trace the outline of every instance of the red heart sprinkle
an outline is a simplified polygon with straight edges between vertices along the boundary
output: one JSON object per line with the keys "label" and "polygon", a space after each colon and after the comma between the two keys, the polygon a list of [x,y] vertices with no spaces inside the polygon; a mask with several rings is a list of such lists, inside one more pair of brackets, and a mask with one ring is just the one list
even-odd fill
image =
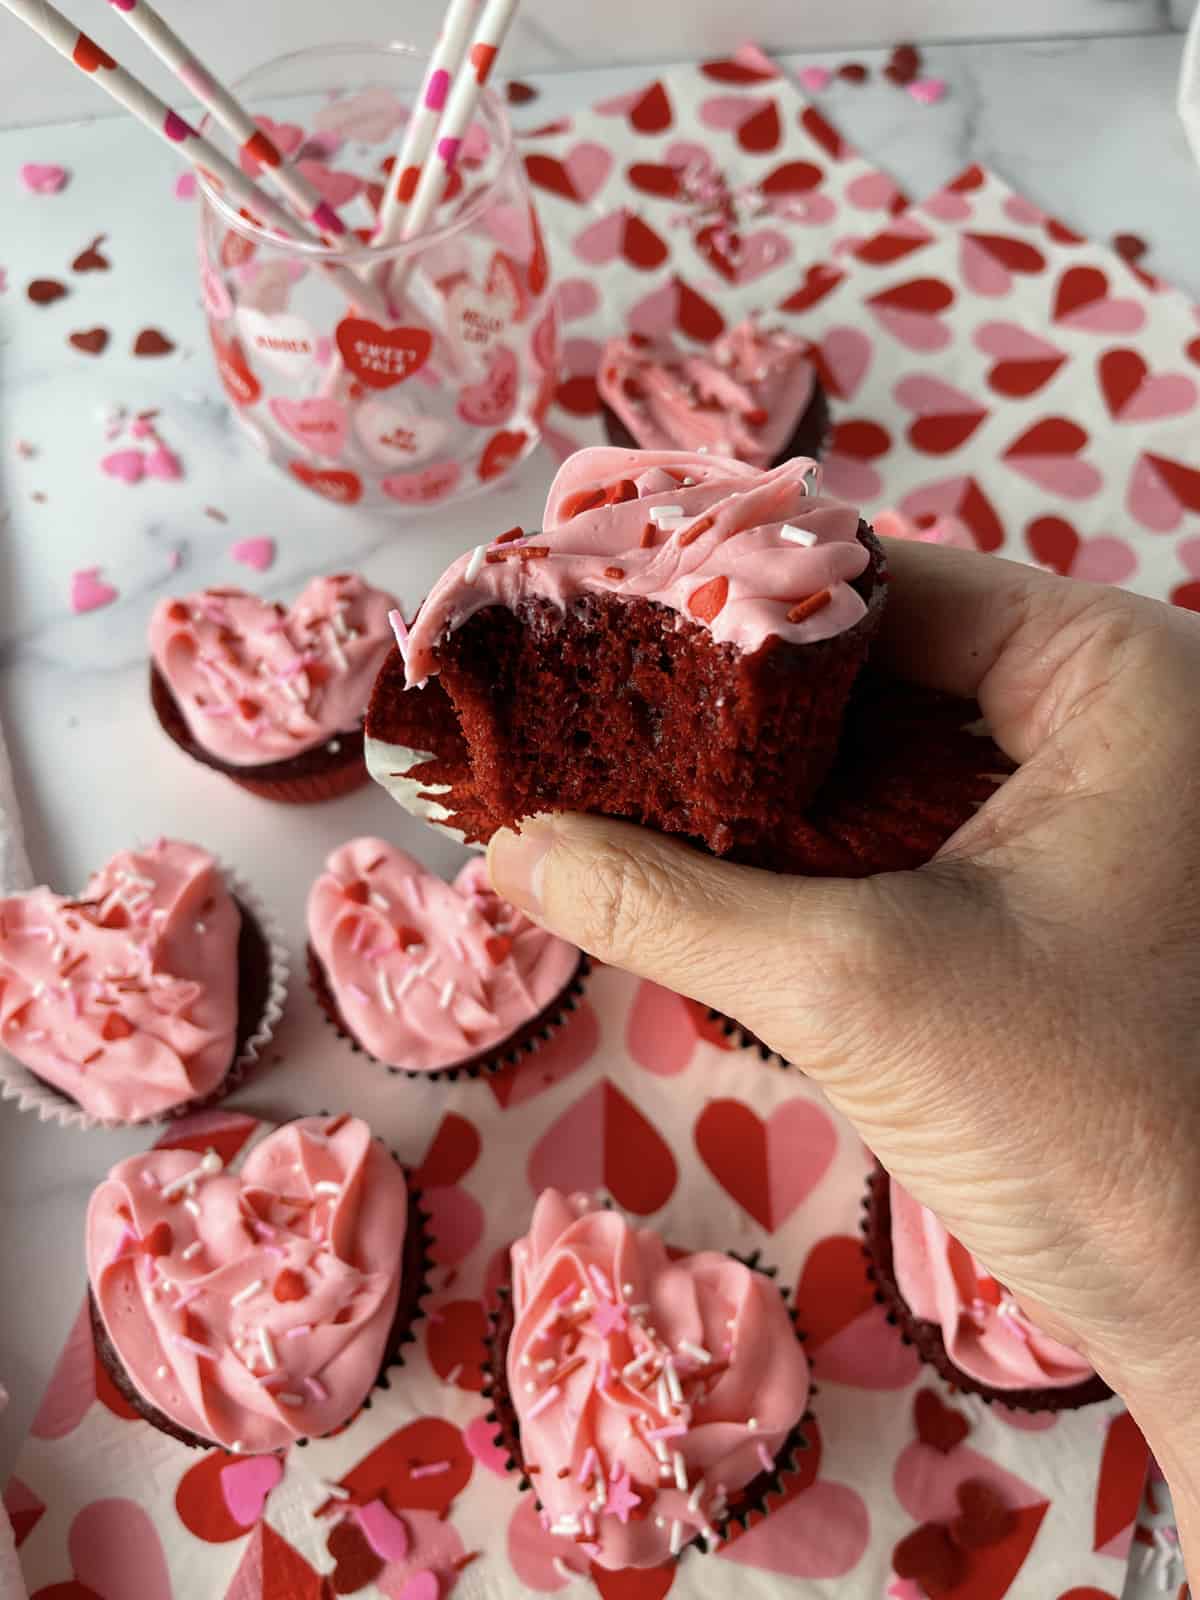
{"label": "red heart sprinkle", "polygon": [[503,962],[510,954],[513,942],[511,937],[496,935],[488,938],[485,942],[485,948],[490,959],[496,964]]}
{"label": "red heart sprinkle", "polygon": [[173,1232],[169,1224],[164,1221],[159,1221],[145,1238],[144,1243],[144,1249],[149,1256],[158,1257],[168,1255],[173,1247]]}
{"label": "red heart sprinkle", "polygon": [[302,1275],[290,1268],[284,1268],[278,1274],[273,1287],[274,1298],[281,1303],[302,1299],[307,1292],[305,1281]]}
{"label": "red heart sprinkle", "polygon": [[110,1042],[129,1037],[134,1031],[132,1027],[124,1017],[118,1012],[113,1011],[107,1014],[101,1029],[101,1037]]}
{"label": "red heart sprinkle", "polygon": [[344,887],[344,894],[347,899],[358,904],[366,904],[369,896],[369,887],[363,879],[353,881]]}

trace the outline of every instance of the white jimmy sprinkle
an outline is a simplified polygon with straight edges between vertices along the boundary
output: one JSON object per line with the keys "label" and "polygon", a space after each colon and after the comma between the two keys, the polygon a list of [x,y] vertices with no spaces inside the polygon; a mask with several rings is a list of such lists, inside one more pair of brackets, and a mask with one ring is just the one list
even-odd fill
{"label": "white jimmy sprinkle", "polygon": [[386,1011],[395,1014],[395,1005],[387,973],[380,967],[377,971],[377,986],[380,998]]}
{"label": "white jimmy sprinkle", "polygon": [[759,1424],[757,1416],[750,1416],[747,1420],[747,1427],[752,1431],[757,1430]]}
{"label": "white jimmy sprinkle", "polygon": [[422,977],[426,977],[432,969],[436,962],[437,958],[436,953],[431,952],[416,969],[417,975]]}
{"label": "white jimmy sprinkle", "polygon": [[395,994],[398,999],[403,999],[416,980],[418,975],[417,967],[410,967],[403,975],[396,987]]}
{"label": "white jimmy sprinkle", "polygon": [[688,1512],[695,1516],[699,1511],[700,1505],[706,1486],[703,1475],[694,1486],[688,1501]]}
{"label": "white jimmy sprinkle", "polygon": [[247,1301],[262,1290],[264,1286],[263,1279],[255,1279],[232,1297],[230,1303],[234,1305],[239,1305]]}
{"label": "white jimmy sprinkle", "polygon": [[156,1370],[156,1376],[160,1379],[166,1379],[169,1375],[169,1369],[164,1365],[160,1365]]}
{"label": "white jimmy sprinkle", "polygon": [[198,1204],[194,1199],[188,1198],[183,1203],[186,1210],[194,1216],[199,1216],[201,1209]]}
{"label": "white jimmy sprinkle", "polygon": [[273,1344],[268,1330],[261,1326],[258,1330],[259,1345],[264,1359],[270,1370],[275,1370],[278,1364]]}
{"label": "white jimmy sprinkle", "polygon": [[341,1195],[341,1185],[330,1180],[320,1180],[314,1184],[314,1192],[318,1194]]}
{"label": "white jimmy sprinkle", "polygon": [[688,1492],[688,1482],[686,1466],[681,1452],[677,1450],[673,1452],[672,1463],[677,1488],[682,1492]]}
{"label": "white jimmy sprinkle", "polygon": [[473,550],[465,574],[465,581],[469,584],[475,581],[484,565],[487,546],[483,544],[479,544]]}
{"label": "white jimmy sprinkle", "polygon": [[302,1396],[291,1393],[280,1393],[276,1397],[280,1404],[291,1408],[297,1408],[303,1406],[304,1401]]}
{"label": "white jimmy sprinkle", "polygon": [[648,514],[650,520],[660,527],[665,521],[669,521],[687,516],[684,507],[677,504],[662,506],[651,507]]}
{"label": "white jimmy sprinkle", "polygon": [[676,1519],[672,1522],[669,1547],[670,1554],[674,1556],[679,1554],[682,1547],[682,1524],[680,1520]]}
{"label": "white jimmy sprinkle", "polygon": [[633,1376],[639,1373],[643,1367],[653,1359],[653,1352],[647,1349],[640,1355],[629,1362],[622,1369],[622,1376],[627,1377]]}
{"label": "white jimmy sprinkle", "polygon": [[200,1252],[203,1247],[202,1241],[198,1239],[185,1248],[181,1253],[181,1258],[186,1261],[191,1259]]}
{"label": "white jimmy sprinkle", "polygon": [[669,1452],[665,1443],[661,1438],[654,1440],[654,1451],[663,1468],[669,1470],[670,1464]]}
{"label": "white jimmy sprinkle", "polygon": [[677,1346],[678,1350],[705,1364],[711,1363],[712,1357],[708,1351],[687,1339],[680,1339]]}
{"label": "white jimmy sprinkle", "polygon": [[555,1555],[552,1560],[553,1569],[560,1578],[569,1583],[575,1582],[582,1574],[569,1567],[561,1556]]}
{"label": "white jimmy sprinkle", "polygon": [[369,895],[370,903],[382,911],[386,912],[390,911],[390,903],[382,893],[372,890]]}
{"label": "white jimmy sprinkle", "polygon": [[780,530],[780,535],[785,540],[806,547],[813,547],[817,542],[817,536],[808,529],[800,528],[785,523]]}
{"label": "white jimmy sprinkle", "polygon": [[455,987],[453,980],[447,980],[443,986],[439,995],[438,1004],[439,1009],[444,1010],[448,1010],[454,995]]}
{"label": "white jimmy sprinkle", "polygon": [[673,1360],[668,1358],[665,1364],[665,1372],[667,1385],[671,1400],[676,1403],[682,1402],[683,1397],[681,1383]]}
{"label": "white jimmy sprinkle", "polygon": [[349,662],[340,644],[336,630],[330,625],[327,636],[330,651],[340,671],[347,671],[349,667]]}

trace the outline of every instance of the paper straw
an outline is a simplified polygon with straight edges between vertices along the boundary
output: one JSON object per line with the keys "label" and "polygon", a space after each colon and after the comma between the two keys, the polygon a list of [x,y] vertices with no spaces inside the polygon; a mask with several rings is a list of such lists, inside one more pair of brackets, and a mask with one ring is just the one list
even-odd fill
{"label": "paper straw", "polygon": [[327,233],[340,237],[347,233],[346,226],[330,203],[294,168],[287,165],[281,152],[232,94],[191,51],[147,0],[123,0],[114,7],[134,32],[159,56],[181,83],[195,97],[224,129],[238,142],[241,151],[259,163],[268,179],[274,182],[301,215]]}
{"label": "paper straw", "polygon": [[[254,184],[217,148],[45,0],[0,0],[1,4],[89,77],[106,93],[122,105],[189,164],[217,180],[248,210],[289,238],[310,241],[311,237],[299,222]],[[326,269],[352,303],[387,321],[388,312],[381,296],[348,269],[329,262]]]}
{"label": "paper straw", "polygon": [[451,0],[421,90],[419,100],[409,121],[401,148],[389,177],[380,211],[375,243],[393,244],[401,238],[406,212],[415,195],[422,168],[432,148],[440,116],[446,104],[449,91],[461,68],[480,0]]}
{"label": "paper straw", "polygon": [[[428,223],[443,197],[451,174],[456,166],[463,140],[474,116],[480,92],[489,76],[520,0],[488,0],[467,55],[469,70],[462,70],[453,83],[436,136],[433,155],[423,165],[412,200],[404,216],[401,238],[407,240],[417,235]],[[400,273],[389,293],[394,304],[401,299],[413,266],[410,262]]]}

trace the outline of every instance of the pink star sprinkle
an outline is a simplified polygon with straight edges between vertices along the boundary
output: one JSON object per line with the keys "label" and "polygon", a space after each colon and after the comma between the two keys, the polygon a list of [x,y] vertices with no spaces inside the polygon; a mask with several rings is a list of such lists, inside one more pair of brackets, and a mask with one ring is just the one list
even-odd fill
{"label": "pink star sprinkle", "polygon": [[606,1513],[616,1515],[622,1524],[628,1524],[629,1515],[641,1502],[641,1497],[632,1490],[628,1472],[624,1471],[609,1485],[605,1508]]}
{"label": "pink star sprinkle", "polygon": [[626,1327],[626,1316],[624,1306],[607,1300],[599,1300],[594,1309],[590,1320],[592,1329],[602,1336],[623,1332]]}

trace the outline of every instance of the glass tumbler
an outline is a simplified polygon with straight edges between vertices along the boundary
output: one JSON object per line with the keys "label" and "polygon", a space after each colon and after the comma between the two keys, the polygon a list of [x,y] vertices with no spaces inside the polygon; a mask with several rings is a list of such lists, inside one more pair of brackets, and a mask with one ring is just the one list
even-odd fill
{"label": "glass tumbler", "polygon": [[559,335],[543,238],[507,117],[495,93],[484,89],[444,200],[425,229],[403,244],[373,244],[385,184],[427,64],[420,53],[403,44],[347,44],[302,51],[273,60],[238,80],[237,93],[284,154],[342,216],[350,248],[281,238],[238,209],[211,180],[201,177],[200,266],[202,297],[219,376],[241,425],[262,452],[294,481],[336,503],[401,512],[466,496],[494,484],[534,449],[558,377]]}

